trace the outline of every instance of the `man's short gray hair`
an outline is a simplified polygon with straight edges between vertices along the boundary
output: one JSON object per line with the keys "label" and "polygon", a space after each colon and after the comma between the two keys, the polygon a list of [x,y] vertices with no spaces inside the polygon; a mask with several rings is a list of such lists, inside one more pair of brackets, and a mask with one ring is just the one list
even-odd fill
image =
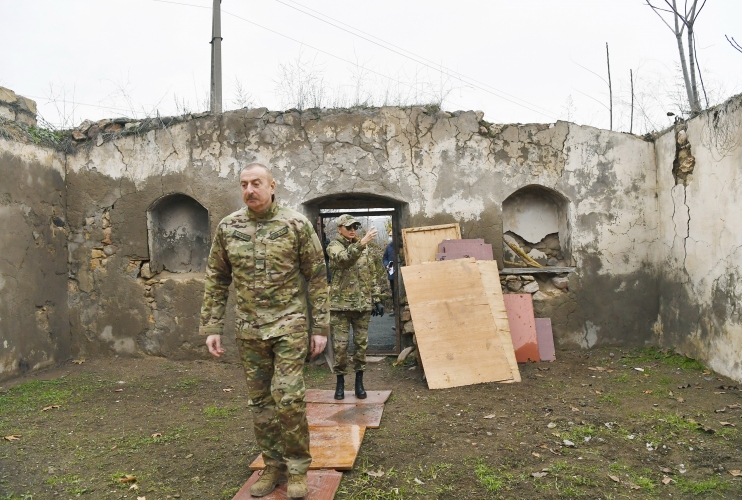
{"label": "man's short gray hair", "polygon": [[264,170],[268,176],[268,178],[269,182],[273,180],[273,176],[271,170],[266,166],[260,163],[254,162],[244,166],[240,171],[240,175],[242,174],[241,173],[247,170],[252,170],[256,168],[260,168]]}

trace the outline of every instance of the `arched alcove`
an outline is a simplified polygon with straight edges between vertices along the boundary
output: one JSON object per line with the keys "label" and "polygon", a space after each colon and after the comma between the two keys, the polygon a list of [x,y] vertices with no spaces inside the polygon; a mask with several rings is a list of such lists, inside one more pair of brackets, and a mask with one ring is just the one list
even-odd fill
{"label": "arched alcove", "polygon": [[568,224],[568,200],[558,192],[540,185],[528,185],[517,190],[505,199],[502,206],[503,220],[504,259],[506,263],[505,267],[516,267],[507,263],[519,263],[523,261],[507,243],[518,245],[528,256],[545,266],[563,267],[571,265],[570,247],[570,232]]}
{"label": "arched alcove", "polygon": [[198,272],[205,272],[210,244],[208,211],[199,202],[187,195],[178,192],[161,197],[152,204],[147,212],[148,240],[151,270],[156,273],[164,270],[175,273]]}

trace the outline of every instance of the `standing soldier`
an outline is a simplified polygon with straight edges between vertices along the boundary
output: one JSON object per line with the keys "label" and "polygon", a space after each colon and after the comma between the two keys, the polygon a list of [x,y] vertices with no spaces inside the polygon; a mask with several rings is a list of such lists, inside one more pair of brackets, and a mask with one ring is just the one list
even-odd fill
{"label": "standing soldier", "polygon": [[[273,195],[276,184],[269,169],[254,162],[241,170],[240,179],[243,201],[248,206],[228,216],[219,223],[209,256],[201,318],[200,334],[207,335],[206,344],[211,354],[218,357],[224,352],[220,342],[230,283],[234,281],[236,296],[236,329],[237,345],[247,379],[249,406],[253,414],[255,436],[266,466],[260,478],[250,489],[252,497],[260,497],[272,492],[276,485],[288,482],[288,497],[301,498],[307,495],[307,471],[312,459],[309,452],[309,432],[306,414],[303,368],[309,342],[309,305],[314,324],[311,330],[311,349],[313,357],[324,350],[329,330],[328,293],[325,263],[320,243],[310,223],[301,214],[277,204]],[[303,300],[305,283],[308,301]]]}
{"label": "standing soldier", "polygon": [[360,222],[348,214],[342,214],[337,221],[339,236],[328,245],[326,250],[329,257],[329,268],[331,276],[330,293],[331,329],[333,342],[334,362],[333,370],[337,376],[337,383],[334,398],[339,400],[344,399],[344,375],[350,373],[347,352],[351,325],[352,326],[355,350],[353,357],[353,369],[356,373],[355,384],[355,397],[362,399],[367,398],[363,383],[363,374],[366,364],[366,351],[368,344],[368,327],[371,315],[383,315],[382,296],[378,278],[381,273],[380,265],[368,250],[367,244],[377,236],[377,230],[372,227],[362,239],[356,238],[356,232],[361,226]]}

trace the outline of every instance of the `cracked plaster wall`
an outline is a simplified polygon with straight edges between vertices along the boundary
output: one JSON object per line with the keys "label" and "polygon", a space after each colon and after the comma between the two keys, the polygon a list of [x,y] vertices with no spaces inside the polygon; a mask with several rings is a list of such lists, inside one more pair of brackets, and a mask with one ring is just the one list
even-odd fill
{"label": "cracked plaster wall", "polygon": [[464,238],[482,238],[493,247],[502,267],[502,201],[516,190],[527,185],[543,185],[567,198],[572,257],[577,266],[566,293],[544,294],[535,307],[538,314],[551,317],[557,342],[563,346],[646,343],[651,337],[651,327],[657,316],[657,276],[650,248],[656,239],[655,186],[653,145],[632,136],[559,122],[551,125],[491,125],[478,112],[433,112],[420,108],[389,108],[349,111],[268,112],[264,109],[232,111],[219,116],[202,116],[162,129],[119,137],[111,141],[92,141],[67,160],[70,275],[70,318],[75,355],[138,355],[142,353],[178,358],[207,357],[196,327],[202,291],[201,275],[146,274],[139,268],[148,261],[146,211],[155,199],[174,192],[189,194],[209,211],[211,236],[221,218],[242,206],[237,180],[239,167],[254,160],[271,166],[277,181],[277,199],[294,208],[309,212],[313,201],[329,196],[350,193],[381,196],[402,207],[401,219],[403,227],[460,222]]}
{"label": "cracked plaster wall", "polygon": [[66,193],[63,154],[32,144],[0,139],[0,329],[0,381],[68,359],[71,345],[67,304],[67,252]]}
{"label": "cracked plaster wall", "polygon": [[678,134],[672,129],[656,140],[660,226],[660,243],[657,248],[662,270],[660,281],[660,313],[655,327],[660,344],[701,360],[714,370],[737,380],[742,380],[742,242],[742,169],[742,97],[737,96],[687,122],[686,134],[695,163],[691,173],[683,179],[673,175],[673,165],[684,143],[685,137],[678,141]]}

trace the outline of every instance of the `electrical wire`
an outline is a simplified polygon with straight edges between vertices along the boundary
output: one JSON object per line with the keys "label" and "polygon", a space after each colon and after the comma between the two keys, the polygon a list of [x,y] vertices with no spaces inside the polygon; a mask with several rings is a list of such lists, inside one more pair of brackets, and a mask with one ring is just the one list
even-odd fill
{"label": "electrical wire", "polygon": [[[446,76],[455,75],[460,81],[480,90],[491,94],[501,99],[539,114],[553,118],[558,118],[550,110],[524,100],[506,92],[495,88],[490,85],[467,76],[462,73],[440,65],[428,59],[382,39],[329,16],[293,0],[288,1],[310,11],[318,14],[367,36],[360,35],[294,6],[282,0],[274,0],[277,2],[304,14],[385,49],[422,65],[445,74],[442,70],[446,70]],[[366,36],[380,41],[380,43],[370,39]],[[508,95],[511,99],[499,94]]]}
{"label": "electrical wire", "polygon": [[[333,58],[346,63],[353,65],[353,62],[331,53],[313,46],[277,31],[254,22],[231,12],[226,11],[222,9],[221,12],[234,17],[248,23],[267,31],[292,41]],[[374,70],[368,69],[368,72],[389,80],[393,82],[410,88],[418,92],[434,97],[439,97],[431,92],[420,89],[414,85],[394,79],[394,78]],[[211,9],[211,7],[190,4],[168,0],[151,0],[160,3],[165,3],[185,6],[206,9]],[[465,107],[450,101],[447,102],[463,109]]]}

